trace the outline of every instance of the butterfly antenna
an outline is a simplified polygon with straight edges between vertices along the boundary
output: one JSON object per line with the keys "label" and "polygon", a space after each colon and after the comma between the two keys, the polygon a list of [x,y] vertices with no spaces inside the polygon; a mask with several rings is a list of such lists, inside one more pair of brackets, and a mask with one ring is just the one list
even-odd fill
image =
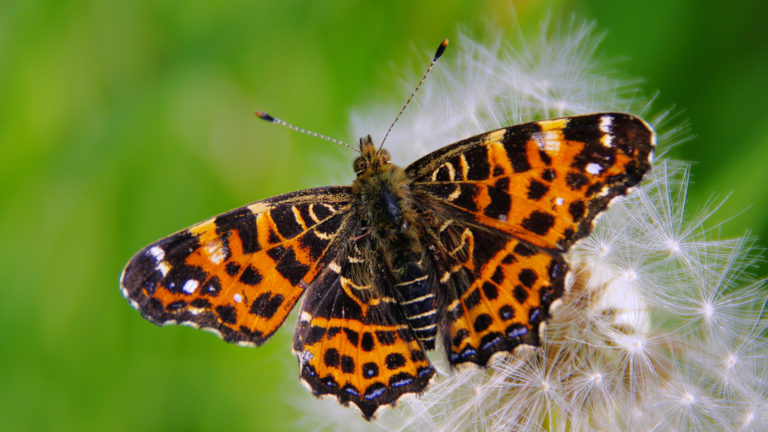
{"label": "butterfly antenna", "polygon": [[338,144],[348,148],[354,151],[359,153],[359,150],[342,141],[311,131],[298,127],[283,120],[274,117],[266,113],[260,111],[255,113],[256,117],[271,123],[275,123],[279,125],[287,127],[298,132],[306,134]]}
{"label": "butterfly antenna", "polygon": [[444,52],[449,42],[448,39],[444,39],[440,44],[434,56],[422,78],[417,85],[392,123],[387,130],[381,143],[379,149],[381,149],[390,132],[414,97],[424,82],[439,58]]}

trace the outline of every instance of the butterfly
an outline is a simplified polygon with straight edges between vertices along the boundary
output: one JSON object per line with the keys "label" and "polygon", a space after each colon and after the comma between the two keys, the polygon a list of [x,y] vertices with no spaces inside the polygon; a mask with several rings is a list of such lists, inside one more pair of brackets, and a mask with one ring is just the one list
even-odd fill
{"label": "butterfly", "polygon": [[369,421],[381,406],[392,405],[404,394],[423,392],[436,373],[425,352],[441,345],[451,365],[473,364],[486,366],[493,355],[540,344],[539,330],[564,292],[568,265],[563,255],[580,239],[590,234],[595,219],[615,199],[637,184],[650,169],[655,140],[654,130],[639,117],[620,113],[596,113],[521,124],[484,133],[441,148],[402,168],[392,164],[388,152],[375,146],[369,136],[361,139],[354,167],[356,178],[352,185],[309,189],[262,200],[206,220],[147,246],[130,259],[120,278],[121,292],[143,317],[158,325],[183,324],[210,330],[228,342],[251,346],[261,345],[277,330],[303,294],[292,347],[298,359],[300,377],[316,396],[333,395],[344,405],[354,404]]}
{"label": "butterfly", "polygon": [[[380,407],[395,404],[403,395],[423,392],[437,373],[425,353],[437,346],[438,337],[451,365],[487,365],[493,356],[540,344],[539,331],[564,292],[568,266],[564,256],[574,243],[591,232],[594,220],[616,197],[626,194],[650,169],[656,133],[641,118],[621,113],[600,113],[527,123],[487,132],[438,149],[403,169],[391,163],[389,153],[382,147],[394,121],[378,148],[369,136],[361,138],[354,169],[356,177],[352,185],[309,189],[262,200],[206,220],[145,247],[128,262],[119,279],[123,296],[148,320],[159,325],[184,324],[212,331],[228,342],[249,346],[261,345],[277,330],[303,294],[292,349],[298,359],[300,377],[316,396],[333,395],[344,405],[354,404],[369,421]],[[395,120],[399,118],[449,43],[443,40],[427,70]],[[258,113],[259,118],[307,132],[266,114]]]}

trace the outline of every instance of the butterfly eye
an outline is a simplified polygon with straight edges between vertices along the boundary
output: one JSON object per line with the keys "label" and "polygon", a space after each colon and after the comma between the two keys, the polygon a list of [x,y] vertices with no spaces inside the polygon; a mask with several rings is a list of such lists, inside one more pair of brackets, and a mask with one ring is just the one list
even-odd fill
{"label": "butterfly eye", "polygon": [[359,157],[354,161],[353,166],[353,168],[356,174],[360,174],[368,168],[368,166],[367,162],[364,157]]}

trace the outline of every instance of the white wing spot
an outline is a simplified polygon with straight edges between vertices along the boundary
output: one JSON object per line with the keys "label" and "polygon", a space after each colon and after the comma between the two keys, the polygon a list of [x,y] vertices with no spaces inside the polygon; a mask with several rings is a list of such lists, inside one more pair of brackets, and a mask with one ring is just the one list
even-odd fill
{"label": "white wing spot", "polygon": [[162,273],[163,277],[167,275],[170,270],[170,266],[164,261],[158,264],[156,268],[158,270]]}
{"label": "white wing spot", "polygon": [[460,154],[460,165],[462,173],[462,179],[466,180],[467,178],[469,168],[469,164],[468,164],[465,156],[462,152],[462,154]]}
{"label": "white wing spot", "polygon": [[610,134],[604,134],[600,139],[600,141],[603,146],[607,148],[611,148],[612,146],[612,135]]}
{"label": "white wing spot", "polygon": [[220,264],[226,258],[225,255],[223,245],[221,240],[217,238],[208,243],[205,248],[209,258],[212,263],[216,264]]}
{"label": "white wing spot", "polygon": [[544,150],[549,153],[558,153],[560,149],[561,139],[561,135],[559,131],[549,130],[542,133],[539,132],[532,134],[532,138],[536,141],[540,149]]}
{"label": "white wing spot", "polygon": [[447,227],[453,223],[450,219],[448,220],[446,220],[441,226],[439,230],[440,233],[442,233]]}
{"label": "white wing spot", "polygon": [[199,285],[199,281],[192,279],[188,279],[185,283],[182,288],[182,291],[188,294],[192,294],[195,292]]}
{"label": "white wing spot", "polygon": [[299,357],[302,362],[302,364],[306,363],[310,361],[314,358],[314,355],[308,350],[304,350],[306,351],[302,351],[299,355]]}
{"label": "white wing spot", "polygon": [[441,283],[445,283],[449,281],[451,276],[451,273],[447,271],[441,276],[440,281]]}
{"label": "white wing spot", "polygon": [[307,226],[301,215],[301,214],[299,210],[296,206],[291,206],[291,209],[294,216],[295,221],[301,226],[303,230],[307,230]]}
{"label": "white wing spot", "polygon": [[607,115],[600,117],[600,122],[599,127],[600,131],[607,134],[611,132],[612,121],[612,117]]}
{"label": "white wing spot", "polygon": [[313,221],[315,223],[319,223],[320,221],[316,214],[315,215],[314,208],[315,204],[310,204],[310,206],[308,208],[308,212],[310,217]]}
{"label": "white wing spot", "polygon": [[155,260],[158,263],[164,260],[165,254],[164,250],[158,246],[152,246],[148,251],[149,253]]}
{"label": "white wing spot", "polygon": [[461,195],[461,190],[459,186],[456,186],[455,190],[449,195],[446,199],[451,202],[457,198]]}
{"label": "white wing spot", "polygon": [[335,212],[335,211],[334,207],[328,204],[311,204],[308,209],[310,218],[316,223],[316,224],[321,222],[321,219],[316,215],[315,211],[315,207],[316,205],[324,207],[327,211],[331,213],[331,217]]}
{"label": "white wing spot", "polygon": [[449,181],[454,181],[455,179],[455,169],[453,165],[449,162],[446,162],[437,169],[433,171],[431,175],[431,179],[433,182],[436,181],[441,169],[446,168],[448,171]]}
{"label": "white wing spot", "polygon": [[556,198],[555,202],[557,206],[561,206],[564,202],[564,199],[560,197]]}
{"label": "white wing spot", "polygon": [[595,163],[589,163],[586,167],[586,171],[591,174],[593,175],[597,175],[598,174],[602,171],[602,167],[599,165]]}
{"label": "white wing spot", "polygon": [[327,234],[318,230],[314,229],[313,232],[317,237],[323,240],[329,240],[333,239],[334,235],[335,234]]}
{"label": "white wing spot", "polygon": [[341,267],[335,262],[331,262],[328,266],[329,270],[333,271],[335,273],[339,274],[341,271]]}
{"label": "white wing spot", "polygon": [[241,303],[243,299],[242,295],[238,293],[236,294],[234,294],[233,299],[236,303]]}

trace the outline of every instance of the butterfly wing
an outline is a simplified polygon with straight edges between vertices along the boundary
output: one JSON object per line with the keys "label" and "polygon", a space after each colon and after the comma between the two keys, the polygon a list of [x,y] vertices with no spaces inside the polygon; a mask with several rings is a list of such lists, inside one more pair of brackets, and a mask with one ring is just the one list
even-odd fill
{"label": "butterfly wing", "polygon": [[357,232],[353,239],[310,287],[303,301],[294,336],[294,351],[298,358],[301,378],[316,396],[333,395],[343,404],[355,403],[367,421],[371,419],[379,407],[396,402],[404,394],[422,392],[436,371],[430,364],[420,343],[411,329],[396,302],[385,290],[387,279],[380,254],[367,236]]}
{"label": "butterfly wing", "polygon": [[453,365],[469,362],[484,366],[496,352],[511,352],[521,344],[539,345],[539,326],[548,318],[549,306],[562,296],[567,266],[561,253],[543,249],[494,229],[453,220],[444,220],[431,242],[435,267],[440,274],[439,283],[436,290],[440,312],[439,323],[447,356]]}
{"label": "butterfly wing", "polygon": [[296,192],[257,202],[210,219],[188,228],[150,245],[137,253],[123,270],[120,283],[123,294],[144,317],[155,324],[186,324],[212,331],[227,341],[244,345],[261,345],[281,324],[307,285],[313,281],[324,266],[333,259],[337,244],[342,239],[351,205],[349,187],[328,187]]}
{"label": "butterfly wing", "polygon": [[625,194],[628,188],[638,183],[649,169],[655,140],[655,133],[644,121],[634,116],[618,113],[601,113],[522,124],[482,134],[445,147],[413,163],[405,170],[414,181],[413,189],[437,200],[457,218],[497,229],[533,245],[547,249],[566,250],[577,240],[591,232],[592,221],[616,197]]}
{"label": "butterfly wing", "polygon": [[593,220],[613,200],[638,183],[649,169],[655,138],[653,130],[642,120],[628,114],[605,113],[528,123],[486,133],[443,148],[413,163],[405,170],[414,180],[412,188],[416,200],[435,215],[424,238],[432,247],[435,266],[440,273],[438,293],[442,307],[441,330],[450,361],[454,364],[469,362],[485,365],[493,353],[512,350],[520,344],[538,345],[538,327],[548,316],[549,306],[563,294],[567,265],[562,255],[575,241],[591,232]]}

